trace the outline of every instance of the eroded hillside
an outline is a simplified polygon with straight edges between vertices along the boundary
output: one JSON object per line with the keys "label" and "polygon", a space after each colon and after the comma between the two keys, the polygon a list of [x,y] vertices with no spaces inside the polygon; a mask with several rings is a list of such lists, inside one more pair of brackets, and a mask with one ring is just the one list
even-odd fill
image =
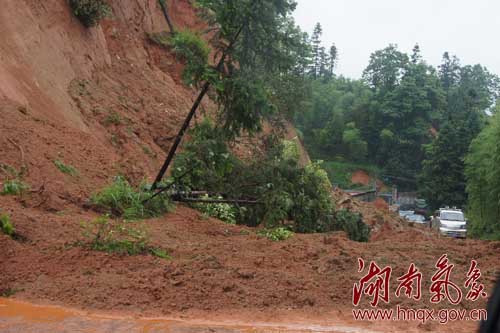
{"label": "eroded hillside", "polygon": [[[95,218],[98,214],[87,207],[89,196],[120,174],[136,184],[155,175],[196,94],[195,90],[183,84],[180,75],[182,67],[173,55],[150,42],[146,33],[167,30],[166,24],[156,0],[131,0],[111,1],[113,15],[95,28],[85,29],[71,13],[66,0],[5,0],[0,11],[0,143],[1,182],[18,175],[31,188],[22,196],[0,196],[0,209],[11,216],[21,237],[17,241],[0,234],[0,292],[11,291],[18,298],[73,306],[88,309],[132,311],[137,314],[161,314],[240,313],[301,311],[314,316],[334,315],[342,320],[350,315],[352,283],[358,278],[357,259],[361,257],[403,267],[415,260],[428,275],[433,270],[435,262],[444,251],[464,265],[473,257],[484,267],[485,282],[491,285],[499,268],[496,256],[500,244],[492,242],[442,240],[426,230],[418,228],[402,228],[393,214],[341,198],[338,205],[350,205],[367,213],[366,222],[377,227],[373,242],[362,244],[349,241],[342,233],[323,235],[296,235],[285,243],[274,243],[257,235],[251,228],[227,225],[213,219],[205,219],[196,211],[181,205],[167,216],[147,221],[152,244],[166,248],[173,259],[164,261],[149,255],[131,257],[95,252],[76,245],[82,236],[81,222]],[[202,30],[205,26],[187,0],[170,0],[171,18],[177,27]],[[216,106],[206,98],[200,111],[210,113]],[[296,139],[294,129],[287,126],[287,139]],[[71,172],[63,172],[60,164],[73,168]],[[302,164],[309,160],[304,151]],[[245,155],[245,148],[240,147],[239,153]]]}

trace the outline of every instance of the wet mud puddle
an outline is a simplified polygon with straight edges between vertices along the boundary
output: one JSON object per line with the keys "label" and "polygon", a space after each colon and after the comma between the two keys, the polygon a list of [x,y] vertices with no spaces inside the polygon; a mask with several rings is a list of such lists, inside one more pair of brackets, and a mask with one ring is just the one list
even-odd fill
{"label": "wet mud puddle", "polygon": [[358,328],[338,326],[330,326],[295,324],[252,323],[254,324],[190,321],[181,321],[158,318],[152,319],[98,315],[59,307],[34,305],[10,299],[0,299],[0,333],[57,333],[61,332],[76,333],[176,333],[298,333],[306,332],[311,333],[335,332],[340,333],[367,333],[374,332]]}

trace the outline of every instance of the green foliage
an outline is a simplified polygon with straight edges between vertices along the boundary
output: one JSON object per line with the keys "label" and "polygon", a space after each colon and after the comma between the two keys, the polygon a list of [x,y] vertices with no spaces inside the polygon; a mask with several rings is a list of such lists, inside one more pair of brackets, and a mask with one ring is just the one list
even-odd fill
{"label": "green foliage", "polygon": [[[211,217],[216,218],[226,223],[231,224],[236,224],[236,213],[237,215],[236,209],[232,205],[225,203],[198,203],[193,205],[193,207],[205,214]],[[216,199],[220,200],[224,197],[219,196],[212,198],[206,195],[201,198],[204,199]]]}
{"label": "green foliage", "polygon": [[92,250],[113,253],[132,255],[150,254],[163,259],[171,259],[168,253],[162,249],[150,247],[147,233],[143,225],[135,224],[123,221],[113,221],[107,216],[101,216],[89,222],[83,222],[82,225],[85,242]]}
{"label": "green foliage", "polygon": [[365,160],[367,153],[367,142],[362,139],[360,131],[357,129],[355,124],[352,122],[347,124],[343,134],[342,139],[343,143],[346,147],[348,149],[350,158],[354,161],[361,161]]}
{"label": "green foliage", "polygon": [[147,236],[143,228],[138,228],[132,227],[128,224],[122,221],[112,221],[106,216],[102,216],[86,223],[82,223],[82,227],[84,228],[84,235],[90,246],[93,250],[114,253],[127,254],[132,255],[143,254],[147,252]]}
{"label": "green foliage", "polygon": [[283,158],[287,160],[299,160],[300,156],[300,152],[299,147],[295,141],[284,140],[283,143]]}
{"label": "green foliage", "polygon": [[151,194],[144,190],[135,190],[123,177],[119,176],[114,179],[113,183],[100,191],[92,195],[91,200],[93,204],[106,211],[107,213],[117,217],[122,217],[126,219],[133,220],[145,219],[159,216],[169,211],[171,207],[171,199],[166,195],[160,195],[146,202],[144,201],[151,197]]}
{"label": "green foliage", "polygon": [[55,160],[54,163],[57,168],[63,173],[73,176],[78,176],[79,173],[77,169],[70,165],[68,165],[63,162],[59,160]]}
{"label": "green foliage", "polygon": [[0,231],[4,234],[13,237],[15,234],[15,229],[13,223],[12,223],[9,215],[5,214],[0,214]]}
{"label": "green foliage", "polygon": [[449,122],[444,125],[439,134],[432,144],[426,146],[426,158],[423,163],[422,172],[419,178],[419,187],[421,196],[429,203],[431,209],[437,209],[444,206],[449,206],[464,207],[466,203],[464,165],[463,159],[468,149],[469,144],[472,139],[468,134],[469,128],[461,127],[459,123],[455,122]]}
{"label": "green foliage", "polygon": [[2,192],[1,190],[0,195],[21,195],[28,190],[29,190],[29,186],[22,181],[18,179],[14,179],[12,180],[8,180],[4,182]]}
{"label": "green foliage", "polygon": [[362,221],[362,217],[360,214],[351,212],[347,210],[343,209],[336,212],[336,217],[335,215],[336,223],[336,229],[341,230],[346,232],[351,240],[362,242],[368,242],[370,235],[370,228]]}
{"label": "green foliage", "polygon": [[0,289],[0,297],[8,298],[13,296],[17,293],[24,290],[20,289],[12,288],[8,288],[6,289]]}
{"label": "green foliage", "polygon": [[19,172],[16,169],[16,168],[10,165],[2,163],[0,163],[0,172],[5,173],[8,177],[21,178],[26,170],[25,169],[24,165]]}
{"label": "green foliage", "polygon": [[[183,80],[188,84],[197,84],[204,80],[208,79],[209,72],[208,67],[208,58],[210,50],[206,42],[197,34],[187,30],[183,31],[177,32],[168,40],[168,44],[179,59],[185,62],[185,66],[183,74]],[[159,43],[165,43],[160,38]]]}
{"label": "green foliage", "polygon": [[271,101],[270,95],[268,90],[266,90],[264,81],[254,79],[254,73],[240,71],[240,73],[222,81],[222,88],[219,93],[218,100],[221,107],[219,117],[220,121],[224,124],[223,128],[228,136],[235,137],[245,130],[251,134],[261,131],[261,119],[269,116],[275,112],[275,106]]}
{"label": "green foliage", "polygon": [[117,126],[121,124],[122,124],[122,119],[119,113],[115,111],[113,111],[109,113],[104,120],[103,125],[107,127],[111,125],[113,125]]}
{"label": "green foliage", "polygon": [[500,116],[496,113],[490,121],[488,125],[471,144],[470,151],[466,158],[466,163],[467,191],[469,196],[468,207],[468,216],[471,221],[469,231],[470,235],[483,238],[500,240],[500,149],[499,145],[500,139]]}
{"label": "green foliage", "polygon": [[298,155],[290,142],[281,143],[271,137],[267,143],[268,149],[266,153],[253,161],[243,162],[229,152],[219,131],[211,126],[209,122],[205,121],[192,130],[192,139],[175,161],[173,176],[179,189],[200,190],[224,194],[224,197],[254,200],[259,200],[259,205],[235,207],[235,215],[236,223],[255,227],[262,224],[267,228],[273,229],[281,226],[286,222],[293,231],[302,233],[323,232],[336,230],[335,211],[331,196],[332,187],[324,170],[317,164],[311,164],[303,168],[298,165]]}
{"label": "green foliage", "polygon": [[105,17],[111,15],[111,8],[105,0],[70,0],[69,3],[74,15],[78,18],[85,27],[90,27],[98,25],[99,21]]}
{"label": "green foliage", "polygon": [[[443,58],[443,64],[437,69],[430,66],[421,58],[420,47],[416,45],[411,55],[403,53],[394,44],[373,53],[362,80],[349,80],[342,77],[327,77],[315,78],[311,73],[312,87],[312,100],[302,113],[295,116],[295,122],[304,135],[304,141],[313,159],[334,160],[341,158],[346,161],[376,165],[402,190],[416,190],[418,185],[428,199],[431,195],[431,186],[436,179],[446,179],[447,185],[441,186],[433,204],[438,205],[444,201],[454,201],[457,205],[465,202],[463,167],[463,160],[469,144],[482,128],[486,112],[498,98],[500,89],[499,78],[480,65],[462,66],[457,57],[451,57],[447,52]],[[444,165],[432,167],[435,159],[445,153],[455,169],[452,174],[447,173]],[[457,141],[446,147],[436,135],[443,130],[452,132]],[[321,52],[320,42],[313,38],[310,44]],[[433,154],[429,147],[442,145],[440,153]],[[333,182],[348,185],[347,176],[342,179]],[[445,191],[459,191],[446,197]],[[452,182],[459,183],[452,190]],[[445,126],[454,126],[451,130]]]}
{"label": "green foliage", "polygon": [[226,54],[225,64],[209,76],[209,80],[215,87],[216,98],[220,106],[218,115],[221,126],[229,136],[236,137],[243,131],[253,133],[261,130],[261,120],[270,117],[278,110],[288,118],[292,118],[294,113],[301,110],[303,101],[308,94],[308,83],[303,76],[308,65],[310,49],[306,42],[307,37],[295,24],[291,15],[296,5],[292,0],[258,1],[243,0],[235,2],[215,0],[198,0],[197,4],[201,14],[215,33],[210,36],[213,45],[217,54]]}
{"label": "green foliage", "polygon": [[149,250],[150,254],[154,256],[162,259],[166,259],[168,260],[172,259],[172,256],[165,250],[158,248],[149,248]]}
{"label": "green foliage", "polygon": [[258,235],[264,237],[268,238],[270,240],[275,242],[279,241],[283,241],[293,237],[294,233],[291,231],[285,228],[281,227],[273,229],[264,229],[258,232]]}

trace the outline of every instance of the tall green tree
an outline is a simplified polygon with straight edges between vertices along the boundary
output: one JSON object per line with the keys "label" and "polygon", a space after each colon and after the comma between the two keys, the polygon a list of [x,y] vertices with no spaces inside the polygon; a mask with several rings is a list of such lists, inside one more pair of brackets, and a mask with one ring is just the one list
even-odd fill
{"label": "tall green tree", "polygon": [[336,67],[338,60],[338,50],[335,44],[334,44],[330,47],[329,52],[329,57],[328,72],[330,77],[332,77],[334,75],[334,71]]}
{"label": "tall green tree", "polygon": [[224,131],[229,139],[233,139],[245,131],[251,134],[261,130],[262,120],[276,112],[278,103],[284,105],[283,96],[277,93],[283,86],[283,82],[268,80],[273,77],[295,75],[300,65],[297,49],[302,47],[303,36],[297,32],[296,26],[291,29],[294,24],[290,17],[297,4],[291,0],[200,0],[196,3],[211,29],[211,43],[220,60],[215,68],[205,65],[206,71],[199,76],[205,79],[200,92],[186,118],[152,187],[154,191],[168,169],[185,134],[202,100],[212,87],[219,105],[218,124]]}
{"label": "tall green tree", "polygon": [[480,237],[500,240],[500,144],[500,116],[496,114],[490,119],[489,123],[475,140],[471,144],[470,151],[465,160],[466,165],[467,191],[469,196],[468,207],[468,213],[471,223],[470,234]]}
{"label": "tall green tree", "polygon": [[419,192],[427,201],[432,209],[437,209],[445,205],[451,206],[464,207],[466,203],[465,187],[464,164],[463,157],[468,148],[469,139],[464,136],[463,129],[465,128],[456,122],[450,121],[443,126],[434,142],[426,147],[426,158],[423,164],[422,172],[419,178]]}
{"label": "tall green tree", "polygon": [[321,24],[317,23],[314,29],[311,40],[312,48],[313,61],[311,69],[311,74],[314,79],[318,78],[320,74],[321,66],[321,43],[322,43],[321,39],[323,31]]}
{"label": "tall green tree", "polygon": [[459,59],[455,56],[451,57],[447,51],[443,55],[442,62],[439,68],[439,74],[444,90],[447,92],[459,82],[460,76],[460,68],[461,68]]}

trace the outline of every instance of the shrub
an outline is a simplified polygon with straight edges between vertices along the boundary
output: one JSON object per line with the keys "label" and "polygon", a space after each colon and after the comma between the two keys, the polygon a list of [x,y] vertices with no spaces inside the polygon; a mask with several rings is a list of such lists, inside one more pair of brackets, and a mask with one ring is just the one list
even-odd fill
{"label": "shrub", "polygon": [[282,241],[286,240],[290,238],[294,235],[294,233],[286,228],[280,227],[281,228],[269,229],[265,229],[258,232],[258,235],[265,237],[272,241]]}
{"label": "shrub", "polygon": [[[226,223],[231,224],[236,224],[236,209],[232,205],[225,203],[200,203],[192,205],[194,208],[207,215],[220,220]],[[206,195],[202,199],[213,199]],[[219,200],[224,199],[220,196],[214,198]]]}
{"label": "shrub", "polygon": [[343,209],[336,212],[335,217],[336,230],[341,230],[346,232],[351,240],[362,242],[368,242],[370,235],[370,230],[369,226],[363,223],[361,214],[355,213],[348,210]]}
{"label": "shrub", "polygon": [[126,219],[135,220],[156,217],[161,215],[169,211],[171,207],[171,200],[166,194],[157,196],[151,200],[145,201],[150,198],[151,194],[143,190],[135,190],[123,177],[119,176],[114,179],[113,183],[100,191],[92,195],[91,202],[102,209],[106,210],[108,214]]}
{"label": "shrub", "polygon": [[197,34],[187,30],[177,32],[173,35],[166,32],[155,33],[149,34],[150,40],[159,45],[167,48],[171,48],[179,60],[185,62],[185,67],[183,73],[183,80],[188,84],[196,84],[208,78],[209,73],[207,64],[210,51],[208,44]]}
{"label": "shrub", "polygon": [[13,224],[10,219],[10,216],[6,214],[0,214],[0,231],[6,235],[13,237],[15,236],[15,229]]}
{"label": "shrub", "polygon": [[54,163],[57,168],[63,173],[73,176],[77,176],[79,173],[77,169],[70,165],[68,165],[63,162],[59,160],[55,160]]}
{"label": "shrub", "polygon": [[24,193],[25,191],[29,190],[29,186],[20,180],[16,179],[12,180],[5,181],[3,187],[2,192],[0,192],[1,195],[20,195]]}
{"label": "shrub", "polygon": [[89,222],[81,223],[84,230],[83,234],[86,240],[88,245],[92,250],[113,253],[132,255],[150,254],[160,258],[167,259],[171,258],[165,250],[148,246],[148,236],[143,226],[139,225],[131,226],[131,222],[119,221],[113,221],[107,216],[101,216]]}
{"label": "shrub", "polygon": [[122,119],[120,115],[120,114],[115,111],[113,111],[109,113],[104,120],[103,125],[107,127],[111,125],[115,125],[117,126],[121,124],[122,124]]}
{"label": "shrub", "polygon": [[85,27],[89,27],[96,26],[102,18],[103,18],[111,14],[111,9],[105,0],[70,0],[70,6],[72,10],[74,15],[78,18]]}
{"label": "shrub", "polygon": [[[342,230],[346,231],[351,239],[359,241],[369,240],[369,228],[363,223],[360,215],[342,211],[336,212],[331,193],[332,187],[327,174],[322,168],[320,163],[313,163],[303,168],[299,166],[297,150],[291,142],[281,143],[272,137],[267,144],[268,148],[266,153],[250,163],[239,160],[229,151],[224,141],[224,136],[206,120],[192,130],[192,140],[188,142],[175,161],[173,175],[176,185],[185,190],[204,190],[216,193],[224,193],[225,197],[240,199],[258,200],[260,204],[251,206],[233,207],[236,223],[254,227],[262,224],[272,230],[283,226],[285,222],[293,232],[308,233]],[[228,211],[231,207],[227,205],[223,208]]]}

